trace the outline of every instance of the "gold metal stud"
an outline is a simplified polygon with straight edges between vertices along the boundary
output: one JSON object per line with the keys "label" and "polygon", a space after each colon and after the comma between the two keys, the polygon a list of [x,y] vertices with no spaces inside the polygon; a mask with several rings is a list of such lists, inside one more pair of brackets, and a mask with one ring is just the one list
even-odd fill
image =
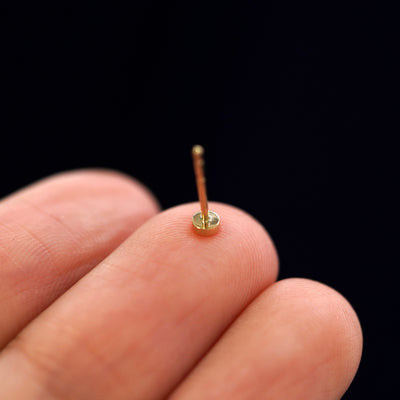
{"label": "gold metal stud", "polygon": [[192,155],[197,188],[201,211],[200,211],[193,215],[192,221],[194,230],[197,234],[205,236],[213,235],[218,231],[220,224],[220,219],[217,213],[208,210],[208,203],[206,189],[206,181],[204,173],[204,161],[203,157],[204,153],[204,148],[198,144],[192,147]]}

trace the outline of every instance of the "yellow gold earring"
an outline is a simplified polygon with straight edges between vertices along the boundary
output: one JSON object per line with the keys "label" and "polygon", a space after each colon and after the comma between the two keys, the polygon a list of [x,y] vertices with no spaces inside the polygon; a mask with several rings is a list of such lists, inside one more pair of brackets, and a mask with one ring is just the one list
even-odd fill
{"label": "yellow gold earring", "polygon": [[206,188],[206,181],[204,173],[204,161],[203,157],[204,153],[204,148],[198,144],[192,147],[192,155],[197,188],[201,211],[200,211],[193,215],[192,221],[194,230],[197,234],[205,236],[213,235],[218,231],[220,224],[220,219],[217,213],[208,210],[208,204]]}

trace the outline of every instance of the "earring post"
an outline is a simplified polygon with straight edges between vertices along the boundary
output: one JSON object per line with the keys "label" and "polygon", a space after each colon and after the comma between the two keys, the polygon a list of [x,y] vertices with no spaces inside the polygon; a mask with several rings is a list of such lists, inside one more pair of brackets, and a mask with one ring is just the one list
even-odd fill
{"label": "earring post", "polygon": [[204,172],[204,148],[200,145],[195,145],[192,149],[192,154],[194,170],[195,173],[197,190],[200,204],[201,214],[202,219],[205,226],[208,222],[208,203],[206,187],[206,180]]}

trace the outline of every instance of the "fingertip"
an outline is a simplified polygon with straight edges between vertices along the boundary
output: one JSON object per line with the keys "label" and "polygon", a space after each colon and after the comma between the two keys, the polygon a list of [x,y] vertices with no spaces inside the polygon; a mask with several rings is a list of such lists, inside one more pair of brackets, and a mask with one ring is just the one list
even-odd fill
{"label": "fingertip", "polygon": [[297,323],[298,332],[303,336],[303,343],[307,343],[314,348],[314,354],[321,359],[325,359],[325,365],[329,372],[325,374],[327,381],[327,392],[340,391],[340,396],[345,392],[356,374],[361,359],[363,342],[362,331],[360,323],[356,313],[346,298],[332,288],[319,282],[301,278],[291,278],[276,283],[271,290],[279,290],[279,302],[291,304],[291,309],[288,314],[292,320],[295,314],[303,323]]}
{"label": "fingertip", "polygon": [[[273,242],[266,230],[256,219],[244,211],[233,206],[221,203],[210,202],[209,207],[220,216],[220,228],[214,235],[208,236],[198,235],[193,228],[192,217],[199,209],[198,203],[190,203],[177,206],[164,211],[152,218],[135,233],[136,237],[151,235],[152,241],[156,243],[160,253],[165,252],[169,254],[177,249],[182,257],[198,258],[199,262],[205,261],[212,265],[225,265],[228,260],[236,260],[232,265],[241,265],[241,271],[252,280],[252,284],[263,289],[276,280],[278,273],[278,256]],[[240,272],[232,270],[232,274]]]}
{"label": "fingertip", "polygon": [[233,251],[236,248],[242,249],[243,261],[249,263],[249,265],[268,265],[269,274],[272,281],[276,281],[279,270],[279,257],[274,242],[265,228],[257,219],[245,211],[231,205],[221,203],[213,202],[209,205],[221,218],[220,234],[221,246],[225,246]]}
{"label": "fingertip", "polygon": [[[136,203],[140,203],[140,205],[148,210],[149,214],[154,214],[158,213],[160,209],[160,205],[158,201],[151,191],[141,182],[135,178],[121,171],[104,168],[86,168],[60,172],[45,178],[40,182],[43,184],[56,185],[65,187],[65,191],[69,190],[72,194],[81,190],[99,195],[104,194],[128,195],[134,197]],[[22,190],[28,190],[32,187]],[[35,183],[32,188],[36,187]]]}
{"label": "fingertip", "polygon": [[358,367],[361,350],[361,333],[358,320],[352,308],[344,297],[325,285],[305,279],[294,278],[278,281],[265,290],[247,307],[185,380],[172,395],[173,399],[202,398],[202,390],[207,387],[207,394],[210,399],[227,398],[231,399],[252,398],[293,399],[340,399],[350,384]]}
{"label": "fingertip", "polygon": [[285,296],[295,299],[296,306],[311,311],[314,318],[325,319],[329,327],[336,327],[340,334],[348,334],[349,337],[362,344],[362,330],[359,320],[355,311],[347,299],[340,293],[331,287],[317,281],[303,278],[290,278],[277,282],[276,286],[280,290],[282,300]]}

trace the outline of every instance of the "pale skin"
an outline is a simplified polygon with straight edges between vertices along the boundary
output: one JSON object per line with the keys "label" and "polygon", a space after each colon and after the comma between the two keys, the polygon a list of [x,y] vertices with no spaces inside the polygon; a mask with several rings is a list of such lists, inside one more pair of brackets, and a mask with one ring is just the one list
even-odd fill
{"label": "pale skin", "polygon": [[103,171],[76,171],[51,177],[13,194],[0,202],[0,378],[0,398],[5,400],[90,399],[174,399],[257,399],[326,400],[340,399],[354,377],[361,357],[362,333],[357,317],[351,306],[339,293],[320,283],[304,279],[288,279],[277,282],[278,257],[273,244],[264,228],[253,218],[239,209],[220,203],[210,203],[210,208],[221,216],[221,230],[213,237],[201,237],[192,232],[191,217],[199,208],[198,203],[184,204],[162,212],[152,194],[138,182],[115,172]]}

